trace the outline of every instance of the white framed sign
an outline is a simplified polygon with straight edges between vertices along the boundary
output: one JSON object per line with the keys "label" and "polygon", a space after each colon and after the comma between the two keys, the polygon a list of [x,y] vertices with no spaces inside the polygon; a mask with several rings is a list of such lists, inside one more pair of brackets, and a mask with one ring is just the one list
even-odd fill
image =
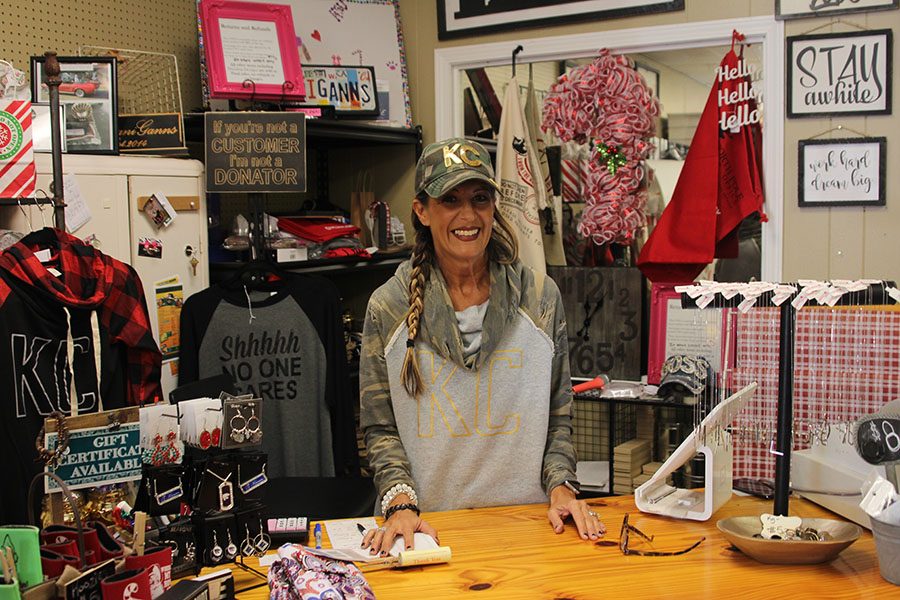
{"label": "white framed sign", "polygon": [[897,9],[900,4],[900,0],[776,0],[776,18],[781,20],[788,19],[803,18],[826,15],[831,16],[855,12]]}
{"label": "white framed sign", "polygon": [[807,35],[787,37],[787,117],[850,115],[889,115],[892,111],[892,30],[873,30],[847,33]]}
{"label": "white framed sign", "polygon": [[885,181],[886,137],[864,137],[856,138],[809,140],[800,140],[798,144],[799,178],[799,206],[885,206]]}

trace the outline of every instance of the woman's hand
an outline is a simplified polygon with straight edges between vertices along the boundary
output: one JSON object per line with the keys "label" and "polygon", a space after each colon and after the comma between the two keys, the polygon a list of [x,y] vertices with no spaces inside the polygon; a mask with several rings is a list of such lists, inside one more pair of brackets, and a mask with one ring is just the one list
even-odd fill
{"label": "woman's hand", "polygon": [[401,510],[396,512],[380,527],[367,531],[363,539],[361,548],[370,548],[370,554],[379,554],[387,557],[396,537],[402,536],[405,543],[405,550],[414,549],[414,532],[422,532],[428,534],[439,543],[438,535],[436,529],[429,524],[412,510]]}
{"label": "woman's hand", "polygon": [[564,521],[567,517],[571,516],[582,539],[595,541],[606,532],[605,526],[600,522],[599,517],[583,500],[578,500],[573,491],[564,485],[559,485],[550,491],[550,504],[548,512],[548,518],[555,532],[559,534],[564,531]]}

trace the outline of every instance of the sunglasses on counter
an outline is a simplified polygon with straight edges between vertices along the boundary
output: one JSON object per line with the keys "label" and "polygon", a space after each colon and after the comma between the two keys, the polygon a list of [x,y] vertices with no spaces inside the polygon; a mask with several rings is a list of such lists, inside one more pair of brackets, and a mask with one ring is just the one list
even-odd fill
{"label": "sunglasses on counter", "polygon": [[670,551],[645,550],[630,548],[629,545],[630,534],[633,533],[644,541],[651,545],[655,536],[646,534],[628,522],[628,514],[626,513],[624,517],[619,539],[618,543],[611,540],[601,540],[596,543],[602,546],[614,546],[618,545],[623,555],[654,556],[675,556],[685,554],[696,548],[706,539],[702,537],[692,545],[682,550]]}

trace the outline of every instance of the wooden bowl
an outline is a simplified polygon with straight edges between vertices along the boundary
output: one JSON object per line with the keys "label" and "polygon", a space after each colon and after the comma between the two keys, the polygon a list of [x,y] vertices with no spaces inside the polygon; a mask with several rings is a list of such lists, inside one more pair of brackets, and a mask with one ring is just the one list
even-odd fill
{"label": "wooden bowl", "polygon": [[769,540],[752,536],[761,532],[762,526],[759,516],[744,516],[724,519],[717,521],[717,527],[730,542],[744,553],[757,561],[768,564],[816,564],[831,561],[844,549],[853,543],[860,536],[861,528],[855,524],[836,520],[815,518],[803,519],[801,527],[809,527],[821,532],[828,532],[833,538],[827,541],[785,540]]}

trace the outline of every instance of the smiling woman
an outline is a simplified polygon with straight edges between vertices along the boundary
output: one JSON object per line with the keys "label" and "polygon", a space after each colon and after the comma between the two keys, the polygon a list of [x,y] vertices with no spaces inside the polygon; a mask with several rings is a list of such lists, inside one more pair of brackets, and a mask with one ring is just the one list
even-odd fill
{"label": "smiling woman", "polygon": [[605,530],[597,515],[578,499],[571,417],[572,402],[566,326],[560,293],[553,281],[521,264],[514,234],[496,206],[497,184],[489,155],[482,145],[455,137],[426,146],[417,165],[412,220],[417,238],[411,258],[371,297],[366,315],[360,368],[361,420],[386,526],[368,531],[363,542],[374,553],[388,550],[398,535],[409,541],[417,530],[437,536],[437,532],[421,516],[421,512],[548,501],[548,520],[556,533],[564,532],[563,520],[571,517],[582,540],[596,540]]}

